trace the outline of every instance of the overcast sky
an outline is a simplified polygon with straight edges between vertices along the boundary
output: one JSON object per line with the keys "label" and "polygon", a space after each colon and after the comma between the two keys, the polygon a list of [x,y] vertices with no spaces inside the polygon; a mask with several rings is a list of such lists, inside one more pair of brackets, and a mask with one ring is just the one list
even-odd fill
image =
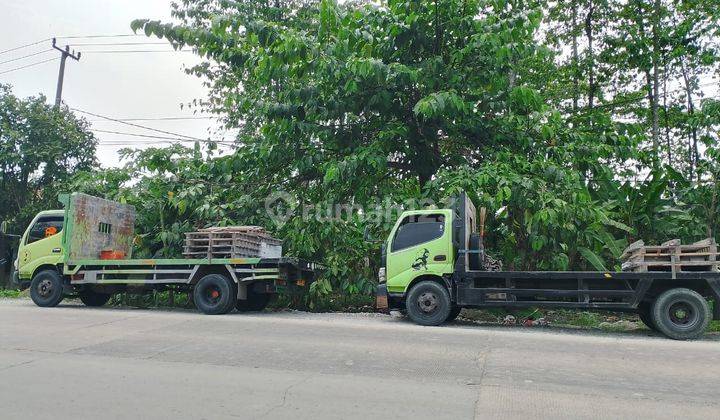
{"label": "overcast sky", "polygon": [[[199,79],[185,74],[182,68],[198,63],[198,58],[191,53],[175,52],[167,45],[76,45],[80,44],[155,43],[165,42],[156,38],[136,37],[91,38],[60,38],[74,36],[132,34],[129,23],[136,18],[160,19],[166,21],[170,19],[170,0],[0,0],[0,51],[54,37],[62,47],[67,44],[82,54],[80,61],[67,60],[63,96],[63,101],[71,107],[110,117],[123,119],[171,117],[193,117],[192,111],[180,108],[180,104],[203,98],[206,92]],[[51,48],[51,42],[47,41],[33,46],[0,54],[0,62],[17,59],[0,65],[0,83],[12,85],[14,93],[21,97],[44,93],[50,102],[54,101],[59,64],[57,60],[6,73],[2,72],[61,56],[58,51],[42,52]],[[215,122],[205,119],[189,119],[166,121],[132,121],[135,123],[199,138],[209,138],[208,129],[215,129]],[[119,165],[117,150],[123,147],[118,143],[141,144],[160,140],[97,132],[100,143],[97,152],[100,161],[105,167]],[[164,135],[88,116],[95,129],[162,136]],[[164,52],[100,53],[92,51],[120,51],[156,50]],[[35,53],[41,54],[22,59],[18,58]]]}

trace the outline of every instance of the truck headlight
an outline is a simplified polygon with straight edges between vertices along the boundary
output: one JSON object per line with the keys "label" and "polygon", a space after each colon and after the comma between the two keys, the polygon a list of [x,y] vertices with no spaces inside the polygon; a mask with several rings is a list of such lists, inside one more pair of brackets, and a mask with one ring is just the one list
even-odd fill
{"label": "truck headlight", "polygon": [[378,279],[379,283],[385,283],[386,281],[386,269],[387,268],[383,267],[379,269],[378,274]]}

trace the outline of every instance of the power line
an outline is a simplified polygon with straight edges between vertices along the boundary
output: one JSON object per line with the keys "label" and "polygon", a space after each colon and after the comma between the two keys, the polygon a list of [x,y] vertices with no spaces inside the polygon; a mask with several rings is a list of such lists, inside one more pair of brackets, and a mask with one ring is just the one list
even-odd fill
{"label": "power line", "polygon": [[115,141],[106,141],[98,142],[98,146],[125,146],[130,147],[152,145],[166,145],[176,143],[171,140],[158,140],[140,141],[134,142],[122,141],[119,140]]}
{"label": "power line", "polygon": [[53,51],[53,49],[50,49],[46,50],[30,54],[16,58],[0,62],[0,65],[16,61],[35,56],[46,53],[52,51]]}
{"label": "power line", "polygon": [[69,108],[75,111],[89,115],[107,120],[116,122],[127,125],[160,133],[180,137],[182,137],[196,141],[209,141],[207,140],[172,132],[153,128],[113,118],[85,111],[75,108]]}
{"label": "power line", "polygon": [[184,52],[186,53],[194,51],[190,50],[102,50],[96,51],[90,50],[92,51],[85,51],[85,54],[98,54],[121,53],[171,53]]}
{"label": "power line", "polygon": [[145,35],[137,34],[111,34],[107,35],[85,35],[63,36],[59,36],[55,38],[61,39],[59,38],[66,39],[81,39],[86,38],[90,39],[105,38],[109,38],[132,37],[140,37]]}
{"label": "power line", "polygon": [[[170,121],[193,120],[206,120],[216,118],[209,116],[199,116],[197,117],[167,117],[145,118],[120,118],[116,120],[124,122],[143,121]],[[100,120],[87,120],[90,122],[106,122],[107,120],[98,119]]]}
{"label": "power line", "polygon": [[146,138],[159,139],[178,141],[190,142],[201,141],[210,141],[208,140],[202,140],[198,139],[196,140],[186,139],[175,137],[160,136],[139,134],[135,133],[122,132],[118,131],[97,129],[90,129],[90,131],[96,132],[122,135],[138,137]]}
{"label": "power line", "polygon": [[[221,140],[217,141],[209,140],[194,140],[172,137],[149,135],[108,130],[94,129],[90,129],[90,131],[101,133],[113,134],[129,136],[142,138],[146,138],[158,140],[164,140],[156,143],[182,142],[186,142],[193,143],[197,142],[208,143],[214,143],[226,145],[233,145],[234,143],[226,141]],[[129,144],[143,144],[140,142],[133,142]],[[102,144],[106,144],[103,140],[98,142]]]}
{"label": "power line", "polygon": [[121,46],[144,45],[170,45],[166,42],[131,42],[127,43],[72,43],[69,45],[76,46]]}
{"label": "power line", "polygon": [[15,71],[35,66],[52,61],[60,59],[60,57],[55,57],[53,58],[38,62],[29,64],[24,66],[18,67],[1,72],[0,73],[1,74],[9,73]]}
{"label": "power line", "polygon": [[[137,34],[113,34],[109,35],[85,35],[63,36],[56,37],[56,38],[69,39],[87,39],[110,38],[133,37],[140,37],[145,35]],[[0,51],[0,54],[4,54],[10,52],[37,45],[52,40],[52,38],[46,38],[41,40],[26,44]]]}
{"label": "power line", "polygon": [[[144,145],[169,144],[181,142],[193,142],[189,140],[181,139],[168,140],[158,139],[149,140],[137,139],[137,141],[129,139],[122,140],[120,139],[111,139],[105,140],[101,139],[97,139],[97,144],[100,146],[129,146]],[[207,142],[211,142],[220,145],[228,147],[237,146],[233,141],[212,141],[208,140]],[[121,133],[120,135],[125,135]]]}
{"label": "power line", "polygon": [[27,44],[12,48],[0,51],[0,54],[3,54],[14,51],[33,46],[49,41],[52,38],[47,38],[42,40]]}

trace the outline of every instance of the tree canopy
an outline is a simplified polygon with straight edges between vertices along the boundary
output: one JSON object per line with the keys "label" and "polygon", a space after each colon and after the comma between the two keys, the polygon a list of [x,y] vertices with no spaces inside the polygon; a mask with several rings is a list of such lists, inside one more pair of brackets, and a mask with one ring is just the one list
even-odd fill
{"label": "tree canopy", "polygon": [[13,95],[9,86],[0,85],[0,164],[3,170],[2,182],[0,186],[0,220],[12,222],[11,227],[14,231],[22,231],[38,211],[61,206],[57,201],[58,194],[66,189],[70,180],[79,171],[87,171],[96,167],[95,148],[97,142],[86,121],[78,118],[66,108],[58,108],[48,104],[44,96],[21,99]]}
{"label": "tree canopy", "polygon": [[238,132],[234,152],[220,156],[178,146],[137,152],[125,172],[105,171],[79,178],[75,187],[143,203],[140,230],[147,232],[142,252],[168,255],[177,252],[182,232],[204,224],[264,224],[285,239],[288,252],[322,262],[329,267],[327,278],[312,287],[319,297],[338,290],[350,295],[372,290],[378,246],[362,242],[362,229],[369,224],[379,235],[387,232],[393,219],[367,221],[359,211],[342,220],[320,221],[295,212],[283,225],[275,225],[265,210],[266,198],[279,191],[287,193],[287,205],[301,209],[319,204],[342,203],[369,208],[384,200],[398,204],[409,198],[441,200],[463,188],[489,211],[487,247],[513,269],[614,269],[623,246],[639,238],[654,242],[680,237],[685,241],[717,236],[720,105],[716,78],[720,70],[718,8],[715,1],[576,0],[565,2],[534,0],[389,0],[377,2],[316,0],[259,2],[248,0],[182,0],[174,3],[172,22],[136,20],[132,28],[169,41],[175,48],[190,47],[205,60],[187,71],[205,79],[211,93],[198,104]]}

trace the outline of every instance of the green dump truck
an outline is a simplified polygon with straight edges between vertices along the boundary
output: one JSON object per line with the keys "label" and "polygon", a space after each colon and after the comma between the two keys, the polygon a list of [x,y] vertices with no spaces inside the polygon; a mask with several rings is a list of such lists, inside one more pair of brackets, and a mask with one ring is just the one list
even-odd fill
{"label": "green dump truck", "polygon": [[[647,326],[673,339],[692,339],[702,335],[711,319],[720,319],[720,274],[717,261],[717,250],[696,253],[708,262],[676,262],[677,270],[660,271],[656,265],[645,272],[488,271],[484,265],[484,247],[478,229],[477,212],[471,200],[464,193],[455,199],[451,208],[410,211],[402,214],[382,246],[377,295],[377,307],[383,310],[398,310],[406,313],[415,322],[422,325],[439,325],[454,319],[462,308],[506,308],[539,307],[636,312]],[[710,309],[709,300],[715,300],[714,310]]]}
{"label": "green dump truck", "polygon": [[14,282],[22,289],[30,288],[31,299],[40,307],[55,307],[67,296],[77,296],[87,306],[103,306],[116,293],[128,291],[139,293],[170,288],[189,291],[198,309],[207,314],[224,314],[236,309],[240,311],[262,310],[278,291],[299,292],[314,280],[315,264],[297,259],[284,257],[264,258],[216,258],[168,259],[131,259],[134,234],[135,211],[132,206],[83,194],[60,195],[64,210],[45,211],[38,213],[20,239],[17,258],[14,262]]}

